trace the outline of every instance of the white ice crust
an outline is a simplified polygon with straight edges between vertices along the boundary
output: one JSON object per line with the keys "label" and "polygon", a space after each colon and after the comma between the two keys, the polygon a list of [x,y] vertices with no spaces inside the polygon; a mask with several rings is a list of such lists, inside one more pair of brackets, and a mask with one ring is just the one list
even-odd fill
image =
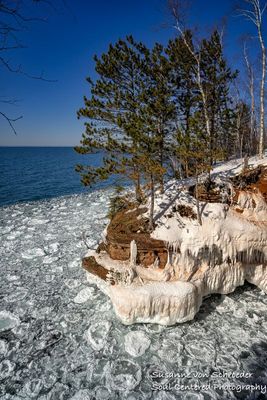
{"label": "white ice crust", "polygon": [[[134,256],[129,263],[122,263],[112,260],[104,253],[96,256],[98,262],[110,270],[122,271],[127,267],[133,266],[135,273],[139,279],[134,279],[131,284],[116,284],[107,288],[116,313],[124,324],[143,323],[156,323],[164,325],[170,325],[192,320],[198,311],[204,297],[212,293],[229,294],[246,281],[254,284],[267,293],[267,205],[262,195],[258,192],[252,193],[240,191],[236,207],[221,203],[200,203],[202,225],[195,219],[188,219],[175,212],[170,218],[169,211],[172,206],[181,204],[190,205],[196,213],[196,201],[188,192],[184,182],[169,182],[163,195],[157,194],[156,201],[156,227],[152,234],[153,238],[165,241],[169,253],[168,262],[164,269],[160,269],[153,266],[146,268],[139,265],[132,265]],[[241,172],[242,160],[236,160],[219,166],[212,171],[213,179],[222,180]],[[249,161],[251,167],[267,164],[267,158],[259,161],[255,158]],[[186,184],[192,184],[191,180]]]}

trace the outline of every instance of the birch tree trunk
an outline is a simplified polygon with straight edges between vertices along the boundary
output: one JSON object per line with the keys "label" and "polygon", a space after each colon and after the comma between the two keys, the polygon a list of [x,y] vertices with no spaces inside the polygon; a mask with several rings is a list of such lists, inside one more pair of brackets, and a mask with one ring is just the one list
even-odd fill
{"label": "birch tree trunk", "polygon": [[265,87],[266,65],[266,51],[263,40],[262,35],[261,28],[261,24],[258,29],[259,33],[259,38],[261,46],[262,54],[262,75],[260,93],[260,128],[259,149],[259,156],[262,158],[264,154],[264,147],[265,125],[265,101],[264,97],[265,93]]}
{"label": "birch tree trunk", "polygon": [[264,42],[262,34],[262,21],[263,15],[267,7],[267,3],[261,6],[260,0],[246,0],[246,2],[250,4],[253,10],[246,9],[242,10],[241,14],[247,19],[253,22],[257,29],[262,55],[262,74],[260,88],[260,115],[259,138],[259,156],[263,158],[264,152],[264,146],[265,124],[264,120],[265,116],[265,109],[264,98],[266,70],[266,51]]}
{"label": "birch tree trunk", "polygon": [[254,91],[255,93],[254,84],[254,73],[252,65],[250,64],[248,56],[246,50],[246,45],[244,45],[244,56],[247,68],[248,73],[249,83],[248,88],[249,86],[250,100],[251,105],[250,103],[251,108],[250,113],[250,148],[253,149],[255,137],[256,137],[256,128],[255,107],[255,96]]}
{"label": "birch tree trunk", "polygon": [[193,50],[187,40],[183,30],[182,29],[177,18],[176,19],[176,25],[175,27],[181,35],[184,42],[187,48],[192,56],[196,62],[197,67],[196,68],[196,83],[200,92],[201,97],[202,99],[204,115],[206,130],[207,135],[209,139],[210,145],[210,149],[211,153],[210,156],[211,164],[212,162],[212,152],[211,139],[212,141],[211,132],[211,127],[208,109],[206,93],[205,92],[203,83],[201,77],[201,54],[199,50],[198,54]]}

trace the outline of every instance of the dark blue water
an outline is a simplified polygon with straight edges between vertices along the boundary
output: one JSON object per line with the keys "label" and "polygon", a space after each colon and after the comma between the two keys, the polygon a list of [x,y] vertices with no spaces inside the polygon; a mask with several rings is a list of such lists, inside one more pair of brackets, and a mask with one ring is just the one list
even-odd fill
{"label": "dark blue water", "polygon": [[70,147],[0,147],[0,206],[11,204],[18,202],[43,199],[88,191],[88,188],[84,188],[80,182],[80,176],[74,169],[76,164],[81,164],[86,163],[92,165],[99,165],[101,161],[102,157],[101,153],[89,155],[81,155],[77,153]]}

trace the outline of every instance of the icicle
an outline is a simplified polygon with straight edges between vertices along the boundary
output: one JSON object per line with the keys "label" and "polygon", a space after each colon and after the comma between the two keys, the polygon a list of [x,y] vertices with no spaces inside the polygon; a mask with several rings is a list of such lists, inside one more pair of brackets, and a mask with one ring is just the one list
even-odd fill
{"label": "icicle", "polygon": [[173,255],[172,247],[169,247],[168,250],[167,262],[166,265],[172,265],[172,253]]}
{"label": "icicle", "polygon": [[134,266],[136,265],[137,253],[137,246],[135,240],[132,240],[130,244],[130,266]]}
{"label": "icicle", "polygon": [[110,272],[108,272],[106,276],[106,281],[108,285],[112,285],[114,283],[113,274]]}
{"label": "icicle", "polygon": [[144,283],[143,279],[139,276],[139,282],[142,284],[140,285],[144,285]]}
{"label": "icicle", "polygon": [[159,257],[156,257],[156,258],[153,264],[153,269],[159,268]]}

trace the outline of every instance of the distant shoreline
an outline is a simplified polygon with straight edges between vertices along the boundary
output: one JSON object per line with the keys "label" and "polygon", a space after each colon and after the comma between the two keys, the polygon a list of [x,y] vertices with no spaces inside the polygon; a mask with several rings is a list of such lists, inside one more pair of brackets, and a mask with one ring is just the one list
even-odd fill
{"label": "distant shoreline", "polygon": [[74,148],[75,146],[76,145],[62,146],[47,145],[39,146],[32,145],[16,146],[1,146],[0,144],[0,148]]}

